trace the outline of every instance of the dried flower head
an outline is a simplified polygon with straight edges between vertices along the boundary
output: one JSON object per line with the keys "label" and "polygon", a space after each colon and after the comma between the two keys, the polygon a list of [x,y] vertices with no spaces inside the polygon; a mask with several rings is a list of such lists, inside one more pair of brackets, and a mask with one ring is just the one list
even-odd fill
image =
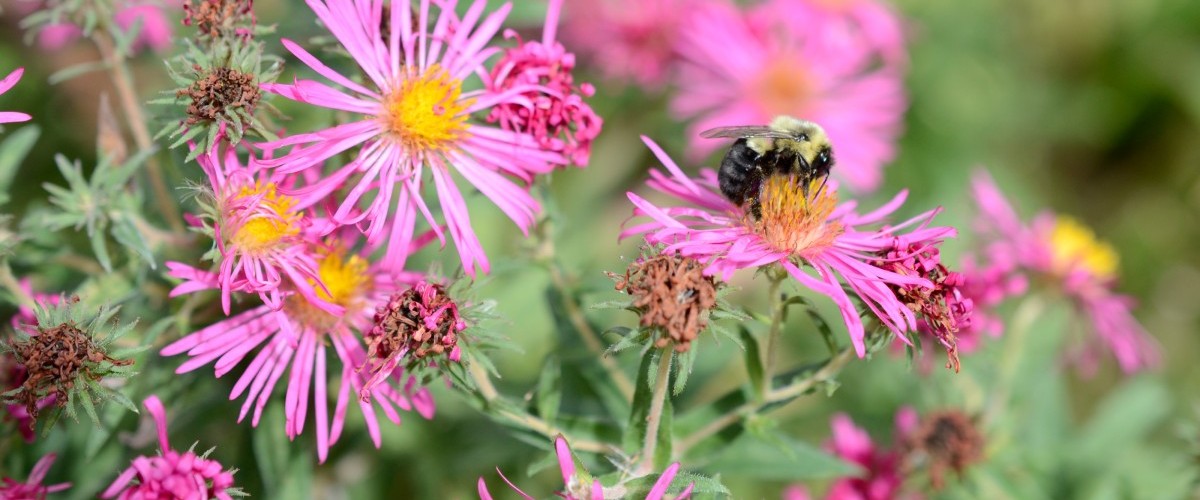
{"label": "dried flower head", "polygon": [[617,279],[616,289],[635,297],[632,306],[641,312],[641,327],[657,327],[662,334],[655,341],[655,347],[663,348],[672,343],[676,351],[685,353],[690,347],[690,343],[707,327],[709,311],[716,307],[718,283],[713,277],[704,275],[705,266],[698,261],[672,252],[639,259],[629,266],[624,276],[610,275]]}
{"label": "dried flower head", "polygon": [[0,351],[10,352],[25,374],[24,383],[2,395],[7,402],[23,405],[30,418],[36,420],[45,400],[52,397],[58,408],[64,408],[69,416],[75,417],[74,405],[79,402],[94,420],[94,402],[113,398],[123,404],[128,402],[125,397],[98,383],[101,379],[133,375],[129,370],[134,361],[123,358],[139,349],[126,349],[109,353],[107,347],[113,340],[132,330],[134,322],[115,329],[115,322],[110,322],[118,309],[104,307],[93,313],[80,305],[76,296],[57,305],[35,305],[36,324],[28,326],[15,337],[0,347]]}
{"label": "dried flower head", "polygon": [[958,410],[949,409],[928,414],[921,421],[915,432],[910,435],[906,446],[909,450],[910,459],[923,456],[927,464],[931,480],[935,489],[940,489],[944,484],[944,475],[947,470],[951,470],[960,475],[971,465],[980,461],[983,457],[985,442],[983,437],[971,417]]}
{"label": "dried flower head", "polygon": [[442,285],[421,281],[408,289],[391,295],[386,303],[377,307],[372,328],[365,336],[368,349],[370,379],[364,388],[369,390],[394,370],[406,356],[411,360],[410,364],[427,363],[426,357],[445,355],[456,362],[459,356],[459,333],[466,329],[466,323],[459,313],[459,307]]}
{"label": "dried flower head", "polygon": [[934,286],[926,287],[903,284],[890,284],[898,299],[920,317],[919,330],[932,335],[947,351],[948,361],[946,367],[958,372],[960,367],[956,334],[961,330],[969,327],[971,319],[972,301],[965,297],[960,289],[964,284],[963,274],[950,271],[941,263],[940,251],[933,247],[917,247],[914,243],[901,248],[898,243],[893,248],[880,253],[882,259],[875,263],[876,267],[904,276],[916,276],[927,280]]}
{"label": "dried flower head", "polygon": [[257,23],[253,10],[253,0],[184,0],[183,5],[185,16],[182,22],[185,26],[195,27],[199,35],[215,39],[226,33],[230,33],[238,35],[247,35],[251,32],[243,28],[247,25],[252,27]]}
{"label": "dried flower head", "polygon": [[187,115],[186,124],[191,125],[203,122],[213,122],[238,108],[249,114],[253,114],[261,96],[254,74],[242,72],[232,68],[220,67],[205,70],[198,65],[193,68],[202,75],[188,87],[177,91],[176,96],[191,99],[186,111]]}
{"label": "dried flower head", "polygon": [[50,467],[56,459],[56,454],[50,453],[38,460],[26,481],[22,482],[6,477],[0,479],[0,499],[9,500],[41,500],[46,498],[48,494],[63,491],[70,487],[71,483],[63,483],[51,485],[46,485],[42,483]]}

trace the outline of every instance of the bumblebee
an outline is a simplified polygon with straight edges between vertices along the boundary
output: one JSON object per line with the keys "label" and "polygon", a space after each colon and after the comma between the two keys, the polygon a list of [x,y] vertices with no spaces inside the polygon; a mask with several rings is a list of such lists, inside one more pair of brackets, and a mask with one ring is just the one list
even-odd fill
{"label": "bumblebee", "polygon": [[[709,129],[699,134],[705,138],[737,138],[723,159],[718,174],[719,187],[724,195],[735,204],[742,206],[749,200],[751,214],[757,219],[762,215],[759,194],[763,181],[774,175],[793,175],[806,191],[815,179],[826,179],[835,162],[831,143],[823,128],[816,123],[787,116],[781,115],[773,119],[768,126],[734,126]],[[818,191],[824,187],[824,181]]]}

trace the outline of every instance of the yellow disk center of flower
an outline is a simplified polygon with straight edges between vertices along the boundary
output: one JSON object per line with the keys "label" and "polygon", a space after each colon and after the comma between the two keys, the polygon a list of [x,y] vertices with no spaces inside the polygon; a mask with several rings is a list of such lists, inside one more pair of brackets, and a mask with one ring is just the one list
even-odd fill
{"label": "yellow disk center of flower", "polygon": [[749,94],[757,97],[762,112],[773,115],[778,114],[784,114],[803,115],[812,97],[813,85],[810,76],[790,58],[782,58],[770,64],[753,82]]}
{"label": "yellow disk center of flower", "polygon": [[828,222],[829,216],[837,205],[837,193],[827,185],[823,187],[824,179],[815,179],[805,187],[794,176],[774,175],[763,182],[759,199],[761,204],[760,211],[761,216],[756,221],[748,214],[747,219],[754,231],[763,237],[766,242],[779,251],[797,254],[809,249],[829,246],[844,229],[839,222]]}
{"label": "yellow disk center of flower", "polygon": [[1080,266],[1098,278],[1109,278],[1115,275],[1118,265],[1118,256],[1113,247],[1097,239],[1095,235],[1090,229],[1074,218],[1059,215],[1056,219],[1050,238],[1050,243],[1053,250],[1053,264],[1056,269],[1067,270]]}
{"label": "yellow disk center of flower", "polygon": [[253,212],[240,227],[235,229],[231,238],[232,243],[243,251],[258,252],[274,248],[281,240],[299,234],[298,220],[300,215],[291,209],[296,203],[295,198],[278,194],[275,183],[266,183],[243,188],[236,198],[247,198],[260,197],[257,209],[248,209]]}
{"label": "yellow disk center of flower", "polygon": [[[344,307],[348,314],[360,307],[362,298],[367,294],[370,282],[368,271],[368,261],[357,255],[352,255],[347,259],[344,251],[330,250],[319,259],[317,272],[321,283],[310,282],[319,298],[329,303]],[[312,304],[300,295],[296,294],[288,297],[287,306],[289,314],[293,319],[317,329],[327,330],[336,324],[339,319]]]}
{"label": "yellow disk center of flower", "polygon": [[473,100],[460,100],[462,82],[453,78],[437,65],[433,65],[423,73],[406,78],[397,90],[385,98],[386,114],[384,118],[388,132],[410,151],[441,151],[465,135],[467,115],[466,110]]}

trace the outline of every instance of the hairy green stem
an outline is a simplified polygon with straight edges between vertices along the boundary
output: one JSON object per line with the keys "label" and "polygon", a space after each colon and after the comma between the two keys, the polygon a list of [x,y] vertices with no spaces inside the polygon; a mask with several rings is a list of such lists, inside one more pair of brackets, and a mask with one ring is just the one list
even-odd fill
{"label": "hairy green stem", "polygon": [[[567,436],[566,432],[535,416],[498,407],[489,407],[485,411],[498,417],[553,439],[560,435]],[[489,403],[497,401],[501,396],[490,379],[490,377],[485,368],[477,363],[469,363],[468,372],[476,384],[482,397]],[[598,441],[566,437],[573,450],[595,453],[609,453],[614,447]]]}
{"label": "hairy green stem", "polygon": [[[94,30],[92,38],[103,58],[108,64],[110,77],[115,87],[122,110],[137,147],[142,151],[148,151],[155,147],[147,126],[147,122],[137,98],[132,79],[124,57],[118,52],[109,33],[102,27]],[[175,233],[184,234],[185,230],[177,204],[171,195],[162,172],[162,168],[156,158],[152,157],[147,160],[146,168],[152,189],[160,212]]]}
{"label": "hairy green stem", "polygon": [[761,355],[764,368],[762,390],[759,396],[765,400],[772,390],[772,379],[776,357],[775,352],[778,348],[779,338],[781,334],[786,310],[786,305],[779,292],[783,277],[772,278],[768,291],[772,312],[771,322],[768,333],[767,341],[764,345],[764,350]]}
{"label": "hairy green stem", "polygon": [[819,384],[829,380],[836,376],[854,356],[853,348],[848,348],[831,358],[828,363],[808,377],[794,382],[775,390],[770,390],[762,401],[751,401],[735,408],[711,421],[705,426],[680,440],[673,456],[677,459],[683,457],[687,451],[709,437],[755,413],[768,405],[785,401],[802,395]]}
{"label": "hairy green stem", "polygon": [[670,346],[661,351],[661,355],[651,398],[651,405],[647,418],[647,429],[644,438],[640,467],[641,473],[648,473],[654,470],[654,456],[657,450],[657,446],[664,408],[667,400],[672,359],[674,355]]}

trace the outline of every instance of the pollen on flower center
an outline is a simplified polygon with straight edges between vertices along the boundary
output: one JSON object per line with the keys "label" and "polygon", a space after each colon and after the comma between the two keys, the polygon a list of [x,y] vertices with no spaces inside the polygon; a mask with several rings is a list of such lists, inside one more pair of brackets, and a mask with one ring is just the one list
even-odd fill
{"label": "pollen on flower center", "polygon": [[758,99],[762,111],[770,114],[785,113],[797,114],[802,112],[811,100],[813,87],[810,76],[793,62],[781,60],[766,67],[757,79],[753,80],[750,94]]}
{"label": "pollen on flower center", "polygon": [[231,242],[242,250],[250,252],[259,252],[273,248],[283,239],[299,234],[298,226],[299,214],[292,210],[296,203],[295,198],[278,194],[275,183],[266,183],[243,188],[234,200],[244,200],[258,198],[256,206],[245,208],[249,213],[242,224],[233,231]]}
{"label": "pollen on flower center", "polygon": [[797,254],[809,249],[825,247],[831,245],[836,237],[842,233],[844,227],[838,222],[826,222],[837,204],[837,193],[828,186],[822,187],[825,179],[814,179],[806,187],[794,176],[775,175],[763,181],[759,200],[761,204],[761,216],[756,220],[747,216],[748,223],[755,232],[762,236],[767,243],[780,251]]}
{"label": "pollen on flower center", "polygon": [[1059,270],[1069,270],[1079,266],[1100,278],[1110,278],[1116,274],[1118,263],[1118,256],[1113,247],[1097,239],[1094,233],[1079,221],[1070,217],[1058,216],[1050,236],[1050,242],[1053,252],[1053,267]]}
{"label": "pollen on flower center", "polygon": [[460,100],[462,82],[452,77],[437,65],[433,65],[422,73],[406,78],[400,88],[385,98],[386,113],[384,120],[390,134],[410,151],[438,151],[446,149],[450,144],[465,136],[467,114],[466,110],[473,100]]}
{"label": "pollen on flower center", "polygon": [[[333,250],[327,252],[318,262],[318,273],[320,284],[311,282],[318,298],[332,304],[344,307],[349,311],[360,305],[359,302],[366,294],[370,278],[368,271],[369,265],[367,261],[358,255],[345,256],[345,251]],[[296,294],[289,297],[286,305],[291,316],[305,324],[320,328],[328,328],[337,322],[338,318],[310,303],[300,295]]]}

